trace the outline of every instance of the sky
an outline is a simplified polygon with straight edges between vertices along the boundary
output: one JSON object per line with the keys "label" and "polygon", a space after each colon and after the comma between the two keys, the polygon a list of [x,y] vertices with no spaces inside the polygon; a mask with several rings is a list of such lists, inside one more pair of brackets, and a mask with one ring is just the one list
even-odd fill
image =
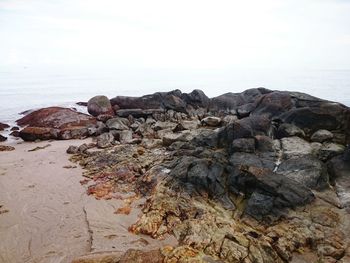
{"label": "sky", "polygon": [[201,68],[209,69],[234,68],[297,68],[320,69],[350,69],[350,0],[240,0],[178,0],[174,1],[164,0],[59,0],[0,0],[0,67],[10,67],[60,66],[83,67],[89,65],[105,67],[158,68],[194,69]]}

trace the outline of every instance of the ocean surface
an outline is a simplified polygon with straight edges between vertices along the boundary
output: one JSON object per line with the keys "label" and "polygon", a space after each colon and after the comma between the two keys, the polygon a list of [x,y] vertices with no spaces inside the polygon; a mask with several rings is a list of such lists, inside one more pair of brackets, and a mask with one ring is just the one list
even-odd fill
{"label": "ocean surface", "polygon": [[22,68],[20,69],[0,69],[0,122],[14,124],[16,120],[22,116],[18,114],[26,110],[39,108],[47,106],[58,106],[75,107],[83,111],[85,109],[74,104],[79,101],[86,101],[93,96],[102,94],[111,98],[118,95],[137,96],[148,94],[159,91],[168,91],[179,88],[182,92],[189,92],[195,89],[202,89],[210,98],[228,92],[240,92],[250,88],[263,87],[274,90],[287,90],[304,92],[322,98],[342,103],[350,106],[350,70],[251,70],[226,69],[222,70],[188,70],[184,71],[176,70],[111,69],[105,70],[100,69],[88,70],[63,70]]}

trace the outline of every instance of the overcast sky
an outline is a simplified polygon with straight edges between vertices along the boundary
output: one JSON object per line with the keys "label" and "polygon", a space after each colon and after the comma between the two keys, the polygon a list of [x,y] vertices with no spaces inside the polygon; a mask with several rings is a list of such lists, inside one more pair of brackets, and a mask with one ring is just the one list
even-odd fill
{"label": "overcast sky", "polygon": [[309,0],[305,1],[291,0],[243,0],[239,1],[229,0],[178,0],[174,1],[160,0],[122,0],[0,0],[0,66],[29,66],[52,65],[81,67],[87,65],[121,67],[156,68],[226,68],[230,67],[243,68],[300,68],[323,69],[350,69],[350,0]]}

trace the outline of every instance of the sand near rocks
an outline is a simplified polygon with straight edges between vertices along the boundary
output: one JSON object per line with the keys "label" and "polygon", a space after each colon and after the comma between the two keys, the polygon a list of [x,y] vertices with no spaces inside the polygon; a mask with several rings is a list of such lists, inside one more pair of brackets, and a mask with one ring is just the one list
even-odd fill
{"label": "sand near rocks", "polygon": [[[0,263],[31,262],[71,262],[72,258],[92,252],[111,251],[125,251],[129,248],[150,249],[175,242],[173,238],[158,241],[145,236],[134,235],[128,232],[128,227],[137,220],[140,212],[136,202],[129,215],[113,213],[124,204],[119,200],[97,200],[93,197],[86,194],[86,188],[79,182],[84,179],[81,168],[68,160],[69,156],[66,151],[69,145],[79,145],[85,142],[91,142],[86,140],[55,141],[49,142],[10,144],[17,149],[9,152],[0,152]],[[37,147],[39,147],[36,151],[30,151]]]}

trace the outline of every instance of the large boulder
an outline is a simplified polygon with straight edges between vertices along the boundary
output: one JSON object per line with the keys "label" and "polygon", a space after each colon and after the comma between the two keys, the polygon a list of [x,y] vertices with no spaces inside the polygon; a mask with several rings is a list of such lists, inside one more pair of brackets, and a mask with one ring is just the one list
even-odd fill
{"label": "large boulder", "polygon": [[[255,89],[249,89],[241,93],[228,93],[212,98],[210,103],[209,110],[209,111],[214,112],[216,112],[235,113],[237,108],[242,105],[250,103],[253,103],[264,94],[270,93],[272,91],[262,88],[259,88]],[[251,107],[251,111],[253,108],[255,107]]]}
{"label": "large boulder", "polygon": [[60,129],[72,127],[84,127],[92,124],[96,124],[96,119],[86,114],[80,113],[68,108],[56,107],[49,107],[47,108],[43,108],[32,112],[17,121],[17,124],[21,126],[44,127],[49,128]]}
{"label": "large boulder", "polygon": [[19,132],[19,136],[24,140],[28,140],[33,141],[37,139],[45,140],[48,139],[69,139],[86,137],[88,133],[86,126],[96,125],[96,119],[86,114],[80,113],[68,108],[54,107],[49,107],[33,111],[17,121],[20,126],[28,126]]}
{"label": "large boulder", "polygon": [[87,106],[88,111],[92,116],[96,116],[95,117],[103,114],[114,115],[114,112],[110,101],[106,96],[100,95],[99,96],[95,96],[88,101]]}
{"label": "large boulder", "polygon": [[263,95],[257,104],[257,106],[252,112],[252,114],[257,115],[264,115],[270,117],[277,116],[291,109],[293,106],[292,98],[291,97],[288,93],[275,91],[267,94]]}

